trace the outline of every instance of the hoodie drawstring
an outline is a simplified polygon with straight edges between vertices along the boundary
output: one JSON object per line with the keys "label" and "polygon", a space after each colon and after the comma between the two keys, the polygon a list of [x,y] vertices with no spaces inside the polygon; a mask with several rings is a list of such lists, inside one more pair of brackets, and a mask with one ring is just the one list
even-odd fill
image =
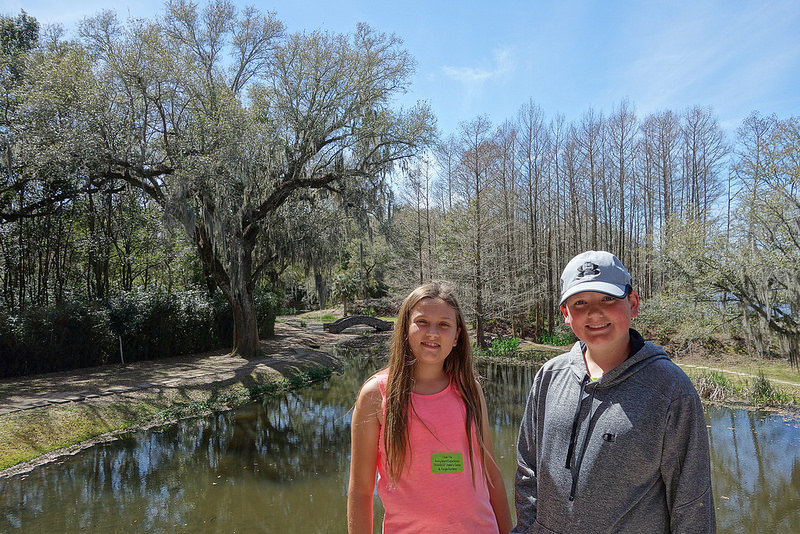
{"label": "hoodie drawstring", "polygon": [[581,382],[577,405],[575,410],[568,451],[566,459],[565,468],[568,469],[571,467],[571,461],[574,453],[574,449],[577,436],[577,430],[579,422],[579,416],[585,387],[589,380],[589,377],[585,375]]}
{"label": "hoodie drawstring", "polygon": [[[584,452],[585,452],[590,432],[591,421],[593,414],[593,408],[595,393],[597,388],[593,387],[590,396],[589,413],[587,420],[587,427],[581,447],[577,462],[572,470],[572,483],[569,498],[570,502],[574,500],[577,483]],[[589,375],[585,375],[581,383],[579,395],[574,417],[569,447],[565,464],[565,468],[570,469],[575,453],[575,447],[577,439],[579,423],[579,419],[583,396],[586,386],[590,381]]]}

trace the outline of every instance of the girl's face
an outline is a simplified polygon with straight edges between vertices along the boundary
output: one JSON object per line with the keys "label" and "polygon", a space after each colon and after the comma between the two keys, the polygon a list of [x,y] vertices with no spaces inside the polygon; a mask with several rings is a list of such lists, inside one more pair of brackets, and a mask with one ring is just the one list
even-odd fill
{"label": "girl's face", "polygon": [[409,312],[408,341],[412,353],[417,360],[417,365],[443,365],[445,360],[457,342],[460,331],[455,310],[444,300],[437,298],[423,298]]}

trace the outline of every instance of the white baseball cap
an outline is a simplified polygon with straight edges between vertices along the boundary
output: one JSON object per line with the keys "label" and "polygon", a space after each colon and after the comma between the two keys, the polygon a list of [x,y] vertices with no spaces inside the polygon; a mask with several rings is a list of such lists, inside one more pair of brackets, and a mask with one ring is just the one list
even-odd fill
{"label": "white baseball cap", "polygon": [[624,298],[632,287],[631,277],[621,261],[613,254],[603,251],[587,251],[576,256],[567,264],[560,278],[561,296],[559,305],[563,304],[570,296],[583,291],[590,291],[603,293],[618,298]]}

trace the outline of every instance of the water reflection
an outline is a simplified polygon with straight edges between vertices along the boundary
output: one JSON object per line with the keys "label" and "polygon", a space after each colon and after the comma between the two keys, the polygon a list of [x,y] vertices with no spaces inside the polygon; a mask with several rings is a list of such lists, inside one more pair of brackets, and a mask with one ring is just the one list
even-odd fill
{"label": "water reflection", "polygon": [[[380,357],[362,356],[349,362],[343,372],[310,389],[205,418],[186,421],[162,431],[141,432],[117,442],[88,449],[75,456],[19,476],[0,481],[0,531],[39,532],[305,532],[346,532],[346,492],[348,471],[350,410],[362,381],[382,364]],[[712,407],[707,410],[712,449],[713,478],[720,532],[800,532],[800,453],[800,428],[772,414]],[[535,368],[489,365],[481,368],[495,447],[511,500],[515,465],[514,450],[519,422]],[[375,525],[378,532],[381,513],[378,505]]]}
{"label": "water reflection", "polygon": [[783,418],[778,414],[710,407],[706,411],[710,432],[712,472],[719,532],[800,532],[800,424],[795,420]]}
{"label": "water reflection", "polygon": [[24,477],[16,477],[0,482],[0,531],[47,532],[143,532],[166,531],[207,532],[341,532],[346,530],[346,493],[348,464],[350,411],[363,375],[380,364],[367,360],[315,388],[258,403],[210,417],[186,421],[162,431],[142,432],[114,443],[94,447],[64,461],[39,468]]}

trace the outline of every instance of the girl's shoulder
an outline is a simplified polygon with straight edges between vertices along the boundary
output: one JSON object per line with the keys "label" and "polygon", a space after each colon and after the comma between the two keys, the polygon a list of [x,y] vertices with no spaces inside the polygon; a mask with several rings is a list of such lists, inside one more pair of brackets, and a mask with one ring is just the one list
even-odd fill
{"label": "girl's shoulder", "polygon": [[371,376],[365,383],[372,383],[384,385],[387,383],[388,379],[389,371],[386,369],[381,369]]}
{"label": "girl's shoulder", "polygon": [[382,395],[385,390],[388,374],[385,370],[383,370],[376,373],[366,380],[362,386],[360,395]]}
{"label": "girl's shoulder", "polygon": [[380,423],[379,417],[382,412],[385,383],[381,383],[380,373],[377,373],[364,382],[358,394],[356,401],[356,410],[363,414],[368,414],[368,418],[373,418]]}

